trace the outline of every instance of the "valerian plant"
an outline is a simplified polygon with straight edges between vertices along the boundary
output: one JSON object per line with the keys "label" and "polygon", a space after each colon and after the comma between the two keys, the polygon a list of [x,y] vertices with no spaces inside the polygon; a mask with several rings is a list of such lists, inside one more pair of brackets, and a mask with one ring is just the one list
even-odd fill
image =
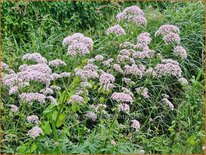
{"label": "valerian plant", "polygon": [[[178,109],[180,104],[184,99],[189,103],[190,96],[184,94],[193,92],[196,86],[202,87],[194,80],[186,79],[184,67],[184,62],[188,60],[189,55],[184,44],[181,41],[181,31],[179,27],[172,24],[166,23],[156,28],[155,32],[150,32],[146,16],[142,9],[137,6],[129,6],[117,14],[112,26],[105,29],[103,33],[109,46],[114,47],[115,53],[107,53],[112,51],[106,51],[100,54],[95,49],[95,40],[88,36],[81,33],[73,33],[63,39],[62,44],[64,51],[64,59],[56,58],[49,60],[43,55],[37,52],[29,52],[22,56],[22,63],[17,70],[11,68],[6,63],[2,63],[2,82],[3,88],[2,92],[4,96],[9,96],[8,103],[3,103],[3,113],[8,115],[3,119],[9,119],[3,125],[3,138],[9,146],[4,146],[4,150],[11,150],[10,146],[16,146],[13,150],[6,153],[139,153],[141,154],[146,152],[150,145],[145,145],[142,139],[151,139],[163,135],[173,135],[176,125],[173,119],[179,113]],[[187,139],[190,144],[197,144],[197,137],[202,137],[203,133],[196,136],[192,136]],[[190,107],[187,104],[188,112]]]}

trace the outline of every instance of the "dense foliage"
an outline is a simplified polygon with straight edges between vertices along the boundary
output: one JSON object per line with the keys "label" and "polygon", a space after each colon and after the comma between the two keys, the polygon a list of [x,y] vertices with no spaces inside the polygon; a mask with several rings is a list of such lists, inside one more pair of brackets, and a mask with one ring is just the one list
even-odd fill
{"label": "dense foliage", "polygon": [[[41,55],[35,55],[41,63],[47,61],[42,67],[54,77],[54,73],[58,73],[62,78],[52,81],[51,84],[44,81],[37,83],[31,80],[28,86],[20,90],[16,95],[6,87],[2,87],[2,139],[3,143],[2,148],[3,153],[203,153],[202,147],[204,143],[204,41],[204,4],[200,2],[172,2],[121,2],[117,3],[101,2],[20,2],[16,3],[3,2],[2,9],[3,61],[17,74],[25,71],[23,64],[31,67],[37,63],[30,62],[28,53],[40,53]],[[181,77],[186,78],[189,84],[183,85],[178,81],[179,77],[174,75],[155,77],[143,74],[141,78],[129,74],[130,66],[134,63],[118,61],[124,42],[129,42],[134,46],[138,41],[137,37],[143,32],[149,32],[151,36],[143,35],[152,39],[148,44],[150,50],[154,50],[154,56],[152,54],[143,58],[134,60],[137,66],[133,66],[136,70],[143,65],[148,69],[150,67],[155,68],[159,64],[164,64],[164,60],[172,59],[176,62],[168,62],[173,66],[178,60],[178,65],[181,69],[182,73]],[[183,59],[172,51],[177,43],[169,44],[165,43],[162,36],[154,36],[158,29],[165,24],[176,25],[180,29],[181,44],[187,52],[187,58]],[[117,21],[115,16],[129,6],[138,5],[144,12],[144,16],[147,20],[147,24],[143,26],[138,26],[126,21]],[[45,103],[41,104],[35,101],[32,105],[24,103],[20,99],[25,98],[21,93],[32,92],[41,92],[47,84],[60,86],[62,90],[56,90],[53,95],[46,99]],[[77,47],[72,45],[72,41],[64,40],[66,36],[71,36],[77,32],[81,32],[86,38],[86,49],[82,43]],[[74,68],[84,69],[97,68],[98,78],[94,79],[87,79],[86,83],[82,83],[82,71]],[[32,129],[35,123],[41,127],[42,133],[35,138],[30,137],[28,131]],[[115,100],[119,95],[115,93],[125,92],[121,96],[129,93],[132,99],[127,96],[127,102],[133,102],[126,105]],[[119,33],[124,35],[108,34],[114,30],[107,29],[119,23],[124,30]],[[75,49],[80,47],[84,49],[85,55],[75,55]],[[105,85],[105,80],[110,79],[109,84],[114,84],[114,88],[108,91]],[[113,68],[114,64],[119,64],[125,74],[122,74]],[[83,84],[87,85],[86,91],[81,94],[78,89]],[[54,59],[60,59],[64,62],[57,61],[63,66],[55,67]],[[27,119],[32,115],[37,115],[40,122],[33,122],[28,120],[38,120],[34,117]],[[130,84],[122,82],[122,78],[131,78]],[[105,61],[101,62],[102,57],[94,57],[101,54]],[[170,104],[163,104],[164,100],[169,100]],[[141,87],[148,88],[144,90],[138,91]],[[3,76],[11,73],[3,72]],[[125,87],[132,92],[126,91],[123,87]],[[170,97],[163,97],[165,93]],[[99,104],[100,109],[95,111]],[[48,67],[52,67],[52,73]],[[14,104],[18,107],[10,107]],[[47,99],[52,100],[51,104]],[[76,100],[84,103],[80,104]]]}

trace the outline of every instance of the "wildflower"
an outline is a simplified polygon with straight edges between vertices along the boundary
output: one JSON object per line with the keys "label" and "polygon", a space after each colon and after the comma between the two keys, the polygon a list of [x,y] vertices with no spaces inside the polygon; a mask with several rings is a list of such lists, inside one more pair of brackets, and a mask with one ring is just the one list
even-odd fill
{"label": "wildflower", "polygon": [[115,146],[116,144],[117,143],[113,140],[111,140],[111,144]]}
{"label": "wildflower", "polygon": [[128,85],[134,85],[136,83],[129,78],[122,78],[122,81],[126,83]]}
{"label": "wildflower", "polygon": [[37,101],[41,103],[45,103],[46,96],[44,94],[36,93],[23,93],[19,95],[19,98],[24,102],[31,103],[29,102]]}
{"label": "wildflower", "polygon": [[88,82],[82,82],[81,81],[80,86],[85,89],[90,88],[92,88],[92,85]]}
{"label": "wildflower", "polygon": [[96,55],[95,58],[96,61],[103,61],[104,57],[101,55]]}
{"label": "wildflower", "polygon": [[128,102],[132,103],[133,102],[133,98],[128,94],[124,93],[118,93],[116,92],[112,94],[111,98],[116,101],[119,102]]}
{"label": "wildflower", "polygon": [[119,64],[115,64],[114,63],[113,68],[116,72],[123,73],[124,72]]}
{"label": "wildflower", "polygon": [[135,64],[130,65],[132,66],[126,65],[124,66],[125,70],[123,71],[128,75],[133,75],[137,76],[141,78],[143,74],[142,70]]}
{"label": "wildflower", "polygon": [[88,64],[91,64],[95,62],[95,59],[93,58],[89,59],[88,60]]}
{"label": "wildflower", "polygon": [[116,17],[117,21],[122,21],[120,20],[126,19],[126,15],[122,12],[121,12],[117,14]]}
{"label": "wildflower", "polygon": [[98,73],[96,72],[98,71],[86,70],[85,70],[77,68],[74,70],[76,76],[80,77],[82,80],[93,79],[95,79],[99,77]]}
{"label": "wildflower", "polygon": [[27,72],[32,71],[37,71],[47,74],[51,74],[52,72],[51,68],[46,64],[37,64],[33,65],[29,65],[31,66],[23,65],[22,65],[19,67],[20,71],[29,71]]}
{"label": "wildflower", "polygon": [[103,73],[100,77],[100,79],[99,79],[101,84],[105,84],[112,83],[115,81],[115,77],[111,74],[107,73]]}
{"label": "wildflower", "polygon": [[1,63],[1,67],[3,71],[8,69],[9,67],[6,63],[2,62]]}
{"label": "wildflower", "polygon": [[76,33],[72,35],[65,38],[64,39],[62,43],[62,45],[68,45],[77,44],[79,43],[84,44],[83,46],[87,47],[89,50],[92,49],[93,45],[93,40],[91,38],[87,37],[86,37],[82,34],[80,33]]}
{"label": "wildflower", "polygon": [[90,118],[92,121],[96,121],[97,117],[97,115],[93,112],[87,112],[86,117]]}
{"label": "wildflower", "polygon": [[49,97],[45,97],[50,100],[50,102],[54,104],[55,105],[57,105],[58,104],[56,99],[52,96],[47,96]]}
{"label": "wildflower", "polygon": [[166,35],[170,33],[174,33],[178,34],[180,31],[178,27],[173,25],[165,24],[167,25],[162,25],[155,34],[155,36],[162,35]]}
{"label": "wildflower", "polygon": [[162,94],[162,97],[168,99],[169,97],[170,96],[166,94]]}
{"label": "wildflower", "polygon": [[50,88],[55,90],[60,91],[61,89],[61,87],[55,85],[51,85],[53,86],[50,86]]}
{"label": "wildflower", "polygon": [[17,87],[19,86],[15,86],[11,88],[10,87],[9,94],[10,95],[17,93],[19,88]]}
{"label": "wildflower", "polygon": [[45,95],[52,94],[55,92],[50,88],[45,88],[39,91],[41,92],[41,93]]}
{"label": "wildflower", "polygon": [[22,58],[22,60],[28,60],[33,61],[39,63],[47,63],[47,61],[43,56],[42,58],[41,54],[37,53],[30,53],[32,54],[28,53],[30,54],[25,54]]}
{"label": "wildflower", "polygon": [[8,72],[8,74],[15,74],[15,71],[11,69],[9,69]]}
{"label": "wildflower", "polygon": [[38,124],[39,123],[39,119],[38,116],[34,115],[30,115],[32,116],[27,116],[27,121],[30,123]]}
{"label": "wildflower", "polygon": [[116,87],[114,86],[116,85],[109,83],[105,84],[104,84],[102,88],[104,91],[108,91]]}
{"label": "wildflower", "polygon": [[122,89],[123,93],[128,94],[133,98],[134,98],[134,96],[132,92],[128,89],[124,87],[122,87]]}
{"label": "wildflower", "polygon": [[132,57],[135,59],[138,58],[142,59],[147,58],[152,58],[155,52],[154,50],[146,49],[145,48],[142,52],[138,51],[134,53],[133,53]]}
{"label": "wildflower", "polygon": [[130,108],[128,104],[123,103],[118,105],[118,110],[121,111],[125,112],[129,112]]}
{"label": "wildflower", "polygon": [[174,53],[179,56],[183,59],[186,59],[187,57],[187,53],[185,49],[181,46],[176,46],[174,49]]}
{"label": "wildflower", "polygon": [[53,73],[51,76],[52,81],[53,80],[56,80],[62,77],[61,76],[61,75],[57,73]]}
{"label": "wildflower", "polygon": [[61,78],[66,77],[70,77],[71,73],[69,72],[63,72],[59,74]]}
{"label": "wildflower", "polygon": [[149,67],[146,71],[145,73],[153,76],[154,77],[158,76],[157,75],[157,74],[153,68],[151,67]]}
{"label": "wildflower", "polygon": [[187,85],[188,85],[188,83],[187,79],[186,79],[183,77],[182,77],[178,79],[178,82],[180,82],[180,84],[184,86]]}
{"label": "wildflower", "polygon": [[168,44],[175,43],[179,44],[181,39],[180,40],[180,36],[178,34],[174,33],[170,33],[166,35],[163,37],[163,40],[166,41],[164,42]]}
{"label": "wildflower", "polygon": [[104,66],[109,67],[110,67],[112,62],[113,62],[114,59],[111,58],[111,59],[106,60],[102,62]]}
{"label": "wildflower", "polygon": [[97,66],[93,64],[88,64],[84,66],[83,69],[86,70],[90,70],[94,71],[98,70],[98,66]]}
{"label": "wildflower", "polygon": [[120,63],[127,61],[131,60],[130,59],[130,57],[126,55],[118,55],[117,58],[117,62]]}
{"label": "wildflower", "polygon": [[41,133],[43,133],[42,129],[40,127],[36,126],[34,127],[30,130],[29,130],[27,135],[34,139],[39,136],[40,136]]}
{"label": "wildflower", "polygon": [[155,68],[154,68],[156,73],[161,77],[161,76],[172,75],[177,77],[181,77],[182,70],[180,69],[182,68],[178,67],[180,66],[171,62],[166,63],[158,64],[157,64]]}
{"label": "wildflower", "polygon": [[167,98],[163,98],[162,101],[164,104],[168,105],[171,110],[174,110],[174,106]]}
{"label": "wildflower", "polygon": [[120,51],[120,55],[130,56],[130,54],[129,50],[125,49],[123,49]]}
{"label": "wildflower", "polygon": [[107,106],[103,104],[98,104],[95,108],[94,106],[95,111],[102,110],[106,109]]}
{"label": "wildflower", "polygon": [[107,35],[112,33],[118,36],[125,35],[126,33],[124,29],[118,24],[116,25],[111,27],[107,29],[106,33]]}
{"label": "wildflower", "polygon": [[130,42],[125,42],[121,44],[120,43],[120,47],[124,49],[129,49],[134,48],[135,45]]}
{"label": "wildflower", "polygon": [[83,97],[82,97],[78,95],[72,95],[70,98],[69,103],[73,103],[71,104],[76,103],[84,103],[85,102]]}
{"label": "wildflower", "polygon": [[179,64],[176,60],[170,59],[162,59],[161,62],[165,64],[167,63],[171,63],[175,65],[179,65]]}
{"label": "wildflower", "polygon": [[15,105],[14,104],[10,105],[11,109],[10,110],[15,113],[20,109]]}
{"label": "wildflower", "polygon": [[76,56],[77,55],[82,56],[86,54],[89,54],[90,53],[89,50],[85,45],[86,44],[80,43],[75,43],[77,44],[73,44],[69,46],[68,45],[68,49],[67,54],[71,56]]}
{"label": "wildflower", "polygon": [[143,33],[142,33],[138,36],[137,41],[138,44],[146,44],[146,45],[150,44],[151,40],[152,40],[149,33],[147,32]]}
{"label": "wildflower", "polygon": [[148,91],[148,89],[144,87],[139,87],[134,90],[136,90],[138,94],[140,94],[145,98],[149,98]]}
{"label": "wildflower", "polygon": [[129,18],[128,22],[129,21],[130,21],[137,25],[138,26],[146,25],[147,23],[147,21],[145,17],[141,15],[137,15],[139,16],[136,16]]}
{"label": "wildflower", "polygon": [[24,71],[18,73],[18,78],[19,78],[26,82],[35,81],[36,81],[46,84],[47,86],[49,85],[52,78],[52,76],[50,74],[41,72],[36,70],[28,70]]}
{"label": "wildflower", "polygon": [[3,75],[2,79],[2,83],[4,86],[13,87],[17,84],[19,79],[18,78],[17,74],[7,74]]}
{"label": "wildflower", "polygon": [[62,44],[63,45],[70,45],[74,43],[76,43],[83,38],[84,38],[84,35],[80,33],[76,33],[72,35],[64,38]]}
{"label": "wildflower", "polygon": [[132,128],[136,129],[136,130],[140,129],[140,125],[139,121],[135,120],[131,120],[132,124],[132,126],[131,124]]}
{"label": "wildflower", "polygon": [[122,11],[126,14],[130,14],[131,16],[131,14],[134,15],[142,15],[145,13],[137,6],[131,6],[126,8]]}
{"label": "wildflower", "polygon": [[66,66],[66,63],[63,61],[59,59],[54,59],[56,60],[53,60],[49,62],[49,66],[53,67]]}

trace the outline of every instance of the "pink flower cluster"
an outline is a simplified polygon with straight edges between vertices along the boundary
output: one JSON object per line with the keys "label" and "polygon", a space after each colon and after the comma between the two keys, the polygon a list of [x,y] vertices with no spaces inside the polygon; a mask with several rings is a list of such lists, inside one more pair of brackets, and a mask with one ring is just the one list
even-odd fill
{"label": "pink flower cluster", "polygon": [[181,46],[176,46],[174,49],[174,53],[179,56],[183,59],[186,59],[187,57],[187,53],[185,49]]}
{"label": "pink flower cluster", "polygon": [[97,115],[93,112],[88,112],[85,116],[89,118],[93,121],[95,121],[97,119]]}
{"label": "pink flower cluster", "polygon": [[124,93],[120,93],[116,92],[112,94],[111,98],[116,101],[121,103],[126,102],[132,103],[133,102],[133,98],[128,94]]}
{"label": "pink flower cluster", "polygon": [[133,53],[132,57],[135,59],[140,58],[138,59],[151,58],[154,56],[155,51],[153,50],[148,49],[144,49],[142,52],[138,51],[134,53]]}
{"label": "pink flower cluster", "polygon": [[118,110],[124,112],[129,112],[130,108],[128,104],[122,103],[118,105]]}
{"label": "pink flower cluster", "polygon": [[53,67],[66,66],[66,63],[63,61],[59,59],[54,59],[56,60],[53,60],[49,62],[49,66]]}
{"label": "pink flower cluster", "polygon": [[168,44],[175,43],[179,44],[181,39],[180,38],[179,34],[180,32],[179,28],[173,25],[166,25],[168,24],[160,26],[160,28],[156,31],[155,36],[161,35],[163,36],[163,40]]}
{"label": "pink flower cluster", "polygon": [[100,77],[99,82],[100,80],[100,83],[104,85],[105,84],[113,83],[115,81],[115,77],[111,74],[107,73],[103,73]]}
{"label": "pink flower cluster", "polygon": [[96,55],[95,58],[96,61],[103,61],[104,57],[101,55]]}
{"label": "pink flower cluster", "polygon": [[17,113],[15,112],[18,112],[19,108],[15,105],[14,104],[10,105],[11,109],[10,108],[11,112]]}
{"label": "pink flower cluster", "polygon": [[156,73],[157,73],[159,77],[163,76],[172,75],[176,77],[181,77],[182,71],[179,65],[179,63],[171,59],[166,59],[161,61],[163,62],[161,63],[156,65],[155,69],[154,67]]}
{"label": "pink flower cluster", "polygon": [[126,83],[128,85],[134,85],[136,83],[129,78],[122,78],[122,81]]}
{"label": "pink flower cluster", "polygon": [[84,103],[85,102],[83,97],[82,97],[78,95],[72,95],[70,98],[69,103],[73,103],[71,104],[78,103]]}
{"label": "pink flower cluster", "polygon": [[94,79],[99,78],[99,76],[97,72],[97,71],[90,70],[86,70],[78,68],[77,67],[74,71],[76,76],[80,77],[82,80],[86,80],[87,81],[89,79]]}
{"label": "pink flower cluster", "polygon": [[27,135],[34,139],[39,136],[40,136],[41,133],[43,133],[42,129],[40,127],[36,126],[34,127],[30,130],[28,131]]}
{"label": "pink flower cluster", "polygon": [[171,110],[174,110],[174,105],[167,99],[169,98],[163,98],[162,101],[164,104],[168,105]]}
{"label": "pink flower cluster", "polygon": [[107,35],[110,34],[114,34],[118,36],[125,35],[126,33],[124,29],[118,24],[116,25],[111,27],[107,29],[106,33]]}
{"label": "pink flower cluster", "polygon": [[148,92],[148,88],[143,87],[139,87],[134,90],[136,90],[138,94],[140,94],[145,98],[149,98]]}
{"label": "pink flower cluster", "polygon": [[186,79],[183,77],[182,77],[178,79],[178,81],[181,85],[185,86],[189,84],[188,83],[187,79]]}
{"label": "pink flower cluster", "polygon": [[86,38],[83,34],[79,33],[74,33],[74,34],[67,37],[63,39],[62,45],[70,45],[78,43],[83,43],[90,51],[93,47],[93,40],[91,38],[87,37]]}
{"label": "pink flower cluster", "polygon": [[76,33],[72,35],[65,38],[64,39],[62,43],[64,45],[68,45],[68,49],[67,54],[71,56],[73,56],[80,55],[80,56],[90,53],[90,51],[93,47],[93,40],[91,38],[87,37],[86,38],[83,34],[79,33]]}
{"label": "pink flower cluster", "polygon": [[46,96],[44,94],[38,93],[23,93],[19,95],[19,97],[22,101],[27,103],[31,103],[35,101],[38,101],[40,103],[45,103]]}
{"label": "pink flower cluster", "polygon": [[38,124],[39,123],[39,119],[38,116],[34,115],[30,115],[32,116],[27,116],[27,121],[30,123]]}
{"label": "pink flower cluster", "polygon": [[143,33],[141,33],[137,38],[137,44],[146,44],[146,45],[150,44],[151,40],[152,40],[149,33],[147,32]]}
{"label": "pink flower cluster", "polygon": [[43,56],[42,58],[41,54],[37,53],[28,53],[30,54],[25,54],[22,58],[22,60],[26,60],[33,61],[37,63],[47,63],[47,61]]}
{"label": "pink flower cluster", "polygon": [[131,124],[132,128],[136,129],[136,130],[140,129],[140,125],[139,121],[135,120],[131,120],[132,124],[132,126]]}
{"label": "pink flower cluster", "polygon": [[115,64],[114,63],[113,68],[115,71],[120,73],[123,74],[124,72],[119,64]]}
{"label": "pink flower cluster", "polygon": [[141,78],[144,72],[144,70],[143,70],[135,64],[130,65],[132,66],[126,65],[124,66],[125,70],[124,71],[126,75],[133,75],[137,77]]}
{"label": "pink flower cluster", "polygon": [[146,25],[147,23],[147,21],[145,17],[144,16],[144,12],[137,6],[132,6],[125,8],[123,11],[123,12],[117,14],[116,17],[116,18],[118,21],[125,20],[129,22],[135,23],[137,26]]}

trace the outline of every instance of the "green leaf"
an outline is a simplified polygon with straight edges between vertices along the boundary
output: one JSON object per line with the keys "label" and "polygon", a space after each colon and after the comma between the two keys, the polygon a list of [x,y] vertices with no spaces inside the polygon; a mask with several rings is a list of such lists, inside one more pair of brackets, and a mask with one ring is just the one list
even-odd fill
{"label": "green leaf", "polygon": [[49,121],[45,122],[44,121],[43,125],[41,125],[42,128],[44,133],[48,135],[50,135],[52,131],[51,128],[51,127],[49,123]]}
{"label": "green leaf", "polygon": [[55,122],[56,121],[58,113],[56,110],[55,111],[54,110],[52,114],[52,118]]}
{"label": "green leaf", "polygon": [[100,97],[99,101],[101,102],[99,103],[104,103],[105,99],[104,97]]}
{"label": "green leaf", "polygon": [[20,145],[22,146],[18,146],[17,149],[17,153],[25,153],[27,148],[25,145]]}
{"label": "green leaf", "polygon": [[66,115],[63,113],[61,113],[58,118],[56,125],[58,127],[60,127],[63,123],[65,119]]}
{"label": "green leaf", "polygon": [[188,143],[192,145],[195,145],[197,143],[196,138],[198,138],[194,135],[190,136],[187,140]]}
{"label": "green leaf", "polygon": [[37,148],[37,146],[34,142],[31,147],[31,153],[34,152]]}

